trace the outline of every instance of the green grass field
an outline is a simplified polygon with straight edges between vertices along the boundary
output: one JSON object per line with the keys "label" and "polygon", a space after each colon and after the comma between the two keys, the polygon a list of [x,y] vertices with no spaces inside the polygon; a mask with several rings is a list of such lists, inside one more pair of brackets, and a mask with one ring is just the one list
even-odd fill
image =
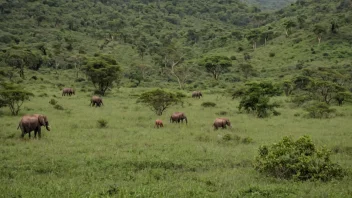
{"label": "green grass field", "polygon": [[[282,106],[277,110],[282,113],[280,116],[261,119],[237,111],[238,101],[219,94],[214,94],[214,90],[203,90],[204,98],[193,100],[188,92],[183,106],[173,106],[159,117],[146,107],[136,103],[137,95],[148,89],[121,88],[112,90],[104,99],[104,106],[100,108],[89,107],[91,92],[82,92],[82,85],[87,90],[92,87],[89,82],[76,83],[65,81],[66,86],[75,85],[77,92],[75,96],[62,98],[60,89],[55,84],[70,76],[66,70],[59,78],[37,73],[38,77],[44,77],[43,81],[26,80],[25,84],[27,89],[32,91],[36,96],[24,104],[19,116],[10,116],[9,110],[5,108],[0,111],[0,197],[139,197],[352,197],[352,182],[350,172],[344,179],[327,182],[298,182],[269,178],[257,172],[252,165],[260,145],[275,143],[287,135],[296,138],[308,134],[318,146],[325,146],[336,151],[332,155],[332,160],[342,165],[345,169],[350,170],[352,164],[351,129],[352,106],[336,107],[340,116],[330,119],[308,119],[304,117],[305,112],[299,108],[294,108],[286,102],[287,98],[283,97],[275,98]],[[52,131],[48,132],[43,128],[43,139],[29,139],[27,134],[24,139],[20,138],[21,131],[16,129],[21,116],[34,113],[47,114]],[[211,125],[216,117],[229,117],[234,128],[214,131]],[[169,119],[171,112],[182,111],[188,116],[189,124],[170,124]],[[154,129],[154,121],[158,118],[163,119],[165,128]],[[53,97],[65,110],[57,110],[48,102]],[[205,101],[215,102],[218,106],[211,108],[205,108],[200,105]],[[98,128],[98,119],[105,119],[108,123],[107,128]],[[228,115],[217,115],[224,110]],[[40,97],[44,92],[48,95]]]}

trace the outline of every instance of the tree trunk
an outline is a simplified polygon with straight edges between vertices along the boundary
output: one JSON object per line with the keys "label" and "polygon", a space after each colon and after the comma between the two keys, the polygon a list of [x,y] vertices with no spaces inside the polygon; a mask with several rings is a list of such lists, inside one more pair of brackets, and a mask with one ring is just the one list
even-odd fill
{"label": "tree trunk", "polygon": [[320,45],[321,40],[321,36],[318,36],[318,45]]}

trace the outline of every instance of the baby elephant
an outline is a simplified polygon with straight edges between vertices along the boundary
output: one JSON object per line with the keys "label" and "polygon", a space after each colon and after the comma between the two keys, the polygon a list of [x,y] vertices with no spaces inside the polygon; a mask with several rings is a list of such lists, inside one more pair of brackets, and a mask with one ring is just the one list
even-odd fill
{"label": "baby elephant", "polygon": [[192,98],[196,98],[200,99],[200,97],[203,97],[201,92],[199,91],[195,91],[193,92],[192,93]]}
{"label": "baby elephant", "polygon": [[99,107],[104,104],[103,103],[103,102],[101,97],[97,96],[92,96],[90,105],[93,106]]}
{"label": "baby elephant", "polygon": [[163,123],[162,120],[158,119],[155,121],[154,129],[156,126],[157,128],[162,127],[163,127]]}
{"label": "baby elephant", "polygon": [[75,90],[72,88],[63,88],[62,95],[63,96],[67,95],[71,96],[72,94],[75,95]]}
{"label": "baby elephant", "polygon": [[231,124],[228,118],[216,118],[213,125],[215,130],[216,130],[220,127],[224,129],[225,128],[227,127],[225,126],[230,126],[228,127],[232,128]]}
{"label": "baby elephant", "polygon": [[49,131],[50,131],[49,123],[47,117],[44,115],[38,114],[35,114],[31,115],[26,115],[22,117],[21,121],[20,121],[17,129],[21,128],[22,133],[21,135],[22,139],[27,132],[29,135],[29,139],[31,136],[31,131],[34,131],[34,136],[36,139],[37,132],[40,139],[41,137],[41,126],[45,126],[48,132]]}

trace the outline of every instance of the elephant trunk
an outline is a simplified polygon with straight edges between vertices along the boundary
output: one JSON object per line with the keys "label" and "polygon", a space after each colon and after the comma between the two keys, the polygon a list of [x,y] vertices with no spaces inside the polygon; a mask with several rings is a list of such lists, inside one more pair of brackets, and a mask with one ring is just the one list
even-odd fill
{"label": "elephant trunk", "polygon": [[188,124],[187,118],[188,117],[183,118],[185,119],[187,125],[187,122]]}
{"label": "elephant trunk", "polygon": [[45,122],[45,126],[48,132],[49,130],[50,132],[50,127],[48,122]]}

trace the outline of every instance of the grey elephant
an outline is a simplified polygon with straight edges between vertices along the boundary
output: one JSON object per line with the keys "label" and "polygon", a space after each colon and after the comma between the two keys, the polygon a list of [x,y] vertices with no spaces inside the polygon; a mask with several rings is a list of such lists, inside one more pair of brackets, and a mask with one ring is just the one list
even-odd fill
{"label": "grey elephant", "polygon": [[50,131],[49,123],[47,117],[44,115],[38,114],[34,114],[32,115],[26,115],[22,117],[20,121],[17,129],[19,129],[20,128],[22,132],[21,137],[23,138],[26,133],[30,134],[29,135],[29,138],[31,138],[31,131],[34,131],[34,135],[35,139],[38,133],[39,138],[41,138],[41,126],[45,126],[48,132],[49,131]]}
{"label": "grey elephant", "polygon": [[172,114],[170,118],[170,123],[178,122],[176,123],[178,123],[182,122],[182,124],[184,119],[187,125],[187,123],[188,123],[186,115],[182,112],[176,112]]}
{"label": "grey elephant", "polygon": [[101,97],[97,96],[92,96],[90,106],[94,106],[99,107],[102,105],[103,105],[103,101]]}
{"label": "grey elephant", "polygon": [[232,128],[231,124],[228,118],[216,118],[213,124],[215,130],[216,130],[220,127],[224,129],[225,128],[227,127],[225,126],[230,126],[228,127]]}
{"label": "grey elephant", "polygon": [[66,96],[67,95],[71,96],[72,94],[75,95],[75,90],[72,88],[63,88],[62,95],[62,96]]}
{"label": "grey elephant", "polygon": [[200,99],[200,97],[203,97],[201,92],[199,91],[195,91],[193,92],[192,93],[192,98],[196,98]]}

